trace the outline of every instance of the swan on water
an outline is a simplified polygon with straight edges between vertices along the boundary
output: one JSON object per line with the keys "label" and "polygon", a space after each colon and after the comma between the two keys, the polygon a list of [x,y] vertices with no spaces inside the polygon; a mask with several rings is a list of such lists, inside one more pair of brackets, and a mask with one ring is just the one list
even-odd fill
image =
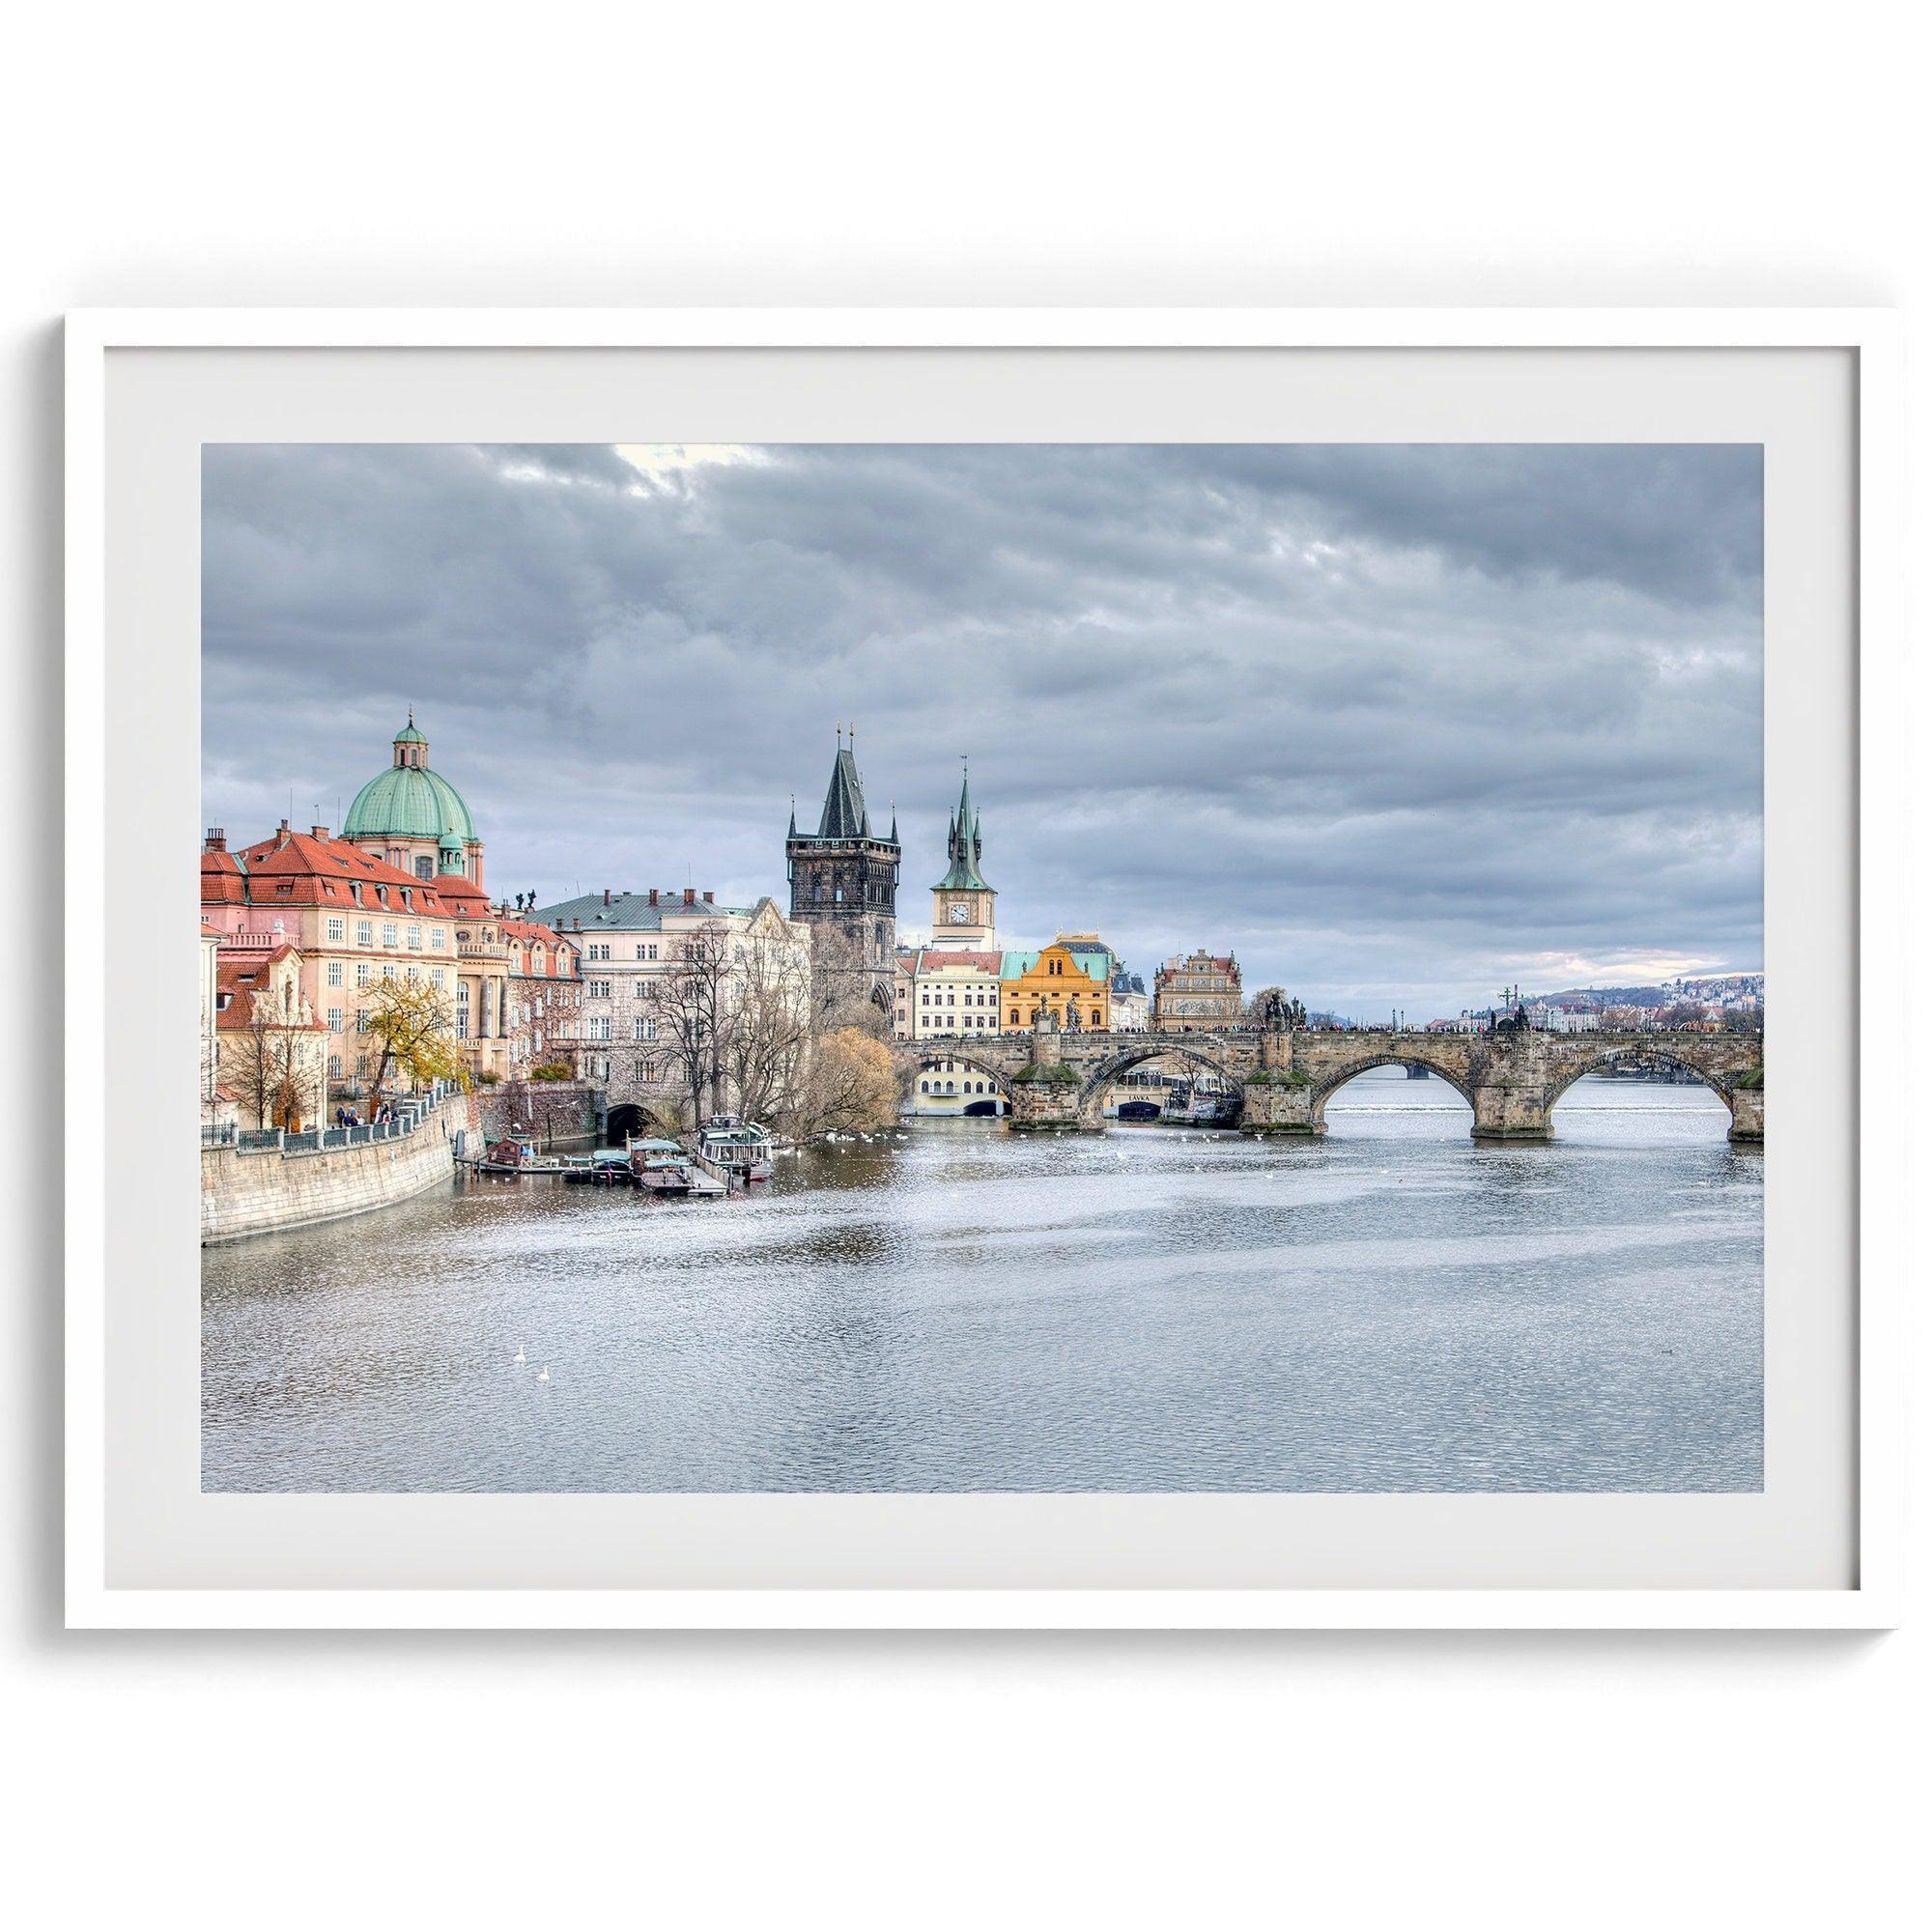
{"label": "swan on water", "polygon": [[517,1364],[524,1364],[527,1361],[525,1350],[521,1344],[513,1360]]}
{"label": "swan on water", "polygon": [[541,1370],[538,1379],[546,1383],[550,1378],[549,1371],[547,1364]]}

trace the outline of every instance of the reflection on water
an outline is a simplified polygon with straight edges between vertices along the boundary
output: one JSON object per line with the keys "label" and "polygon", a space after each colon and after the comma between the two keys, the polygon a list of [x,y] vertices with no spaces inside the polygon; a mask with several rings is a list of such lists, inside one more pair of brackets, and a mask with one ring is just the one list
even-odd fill
{"label": "reflection on water", "polygon": [[203,1465],[207,1489],[319,1491],[1737,1491],[1761,1487],[1761,1157],[1727,1147],[1723,1105],[1705,1089],[1585,1080],[1565,1099],[1550,1147],[1480,1148],[1453,1090],[1386,1069],[1335,1097],[1325,1143],[1263,1143],[1199,1130],[1129,1126],[1096,1137],[1021,1138],[986,1122],[935,1122],[781,1161],[777,1182],[751,1200],[691,1207],[517,1180],[471,1182],[371,1217],[205,1252],[203,1277]]}

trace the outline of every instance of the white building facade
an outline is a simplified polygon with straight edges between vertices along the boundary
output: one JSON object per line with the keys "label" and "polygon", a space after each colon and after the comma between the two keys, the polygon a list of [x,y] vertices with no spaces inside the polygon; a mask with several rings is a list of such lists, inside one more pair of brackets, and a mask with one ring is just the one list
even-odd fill
{"label": "white building facade", "polygon": [[676,1098],[685,1089],[685,1070],[668,1038],[662,1038],[652,987],[684,965],[694,943],[714,937],[725,950],[727,975],[743,984],[755,973],[796,991],[801,1016],[809,1009],[811,963],[810,927],[787,919],[769,895],[747,907],[719,904],[712,893],[690,889],[638,893],[606,891],[537,910],[527,917],[555,933],[578,956],[580,974],[574,1032],[580,1078],[605,1089],[612,1111],[629,1105],[650,1110]]}

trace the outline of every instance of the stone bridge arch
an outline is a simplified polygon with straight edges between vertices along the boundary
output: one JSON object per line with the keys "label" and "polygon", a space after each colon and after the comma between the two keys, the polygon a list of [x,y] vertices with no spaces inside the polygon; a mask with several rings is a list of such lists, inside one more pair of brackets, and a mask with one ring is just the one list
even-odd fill
{"label": "stone bridge arch", "polygon": [[944,1061],[985,1077],[1010,1111],[1012,1106],[1011,1073],[990,1055],[979,1053],[961,1041],[944,1040],[899,1043],[901,1097],[910,1099],[921,1075]]}
{"label": "stone bridge arch", "polygon": [[1550,1115],[1564,1094],[1581,1078],[1631,1060],[1661,1061],[1692,1075],[1724,1101],[1731,1118],[1729,1139],[1746,1143],[1761,1142],[1763,1131],[1762,1054],[1748,1037],[1690,1036],[1680,1037],[1648,1035],[1606,1042],[1591,1041],[1588,1036],[1577,1037],[1578,1049],[1556,1070],[1544,1091],[1544,1110]]}
{"label": "stone bridge arch", "polygon": [[1078,1097],[1078,1112],[1083,1121],[1091,1122],[1101,1120],[1105,1094],[1122,1076],[1149,1061],[1171,1058],[1189,1060],[1238,1089],[1245,1069],[1253,1061],[1252,1049],[1243,1055],[1214,1036],[1179,1036],[1138,1035],[1125,1037],[1133,1042],[1108,1054],[1093,1072],[1081,1065],[1083,1079]]}
{"label": "stone bridge arch", "polygon": [[1359,1076],[1382,1066],[1420,1067],[1447,1082],[1469,1107],[1473,1119],[1476,1104],[1467,1053],[1455,1050],[1434,1051],[1420,1044],[1388,1044],[1369,1050],[1318,1077],[1311,1076],[1309,1110],[1314,1132],[1326,1131],[1325,1108],[1335,1094]]}

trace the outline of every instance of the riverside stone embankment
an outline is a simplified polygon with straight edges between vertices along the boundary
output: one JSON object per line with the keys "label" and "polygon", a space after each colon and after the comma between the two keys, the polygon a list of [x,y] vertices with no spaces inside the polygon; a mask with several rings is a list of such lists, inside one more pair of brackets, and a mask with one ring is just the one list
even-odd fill
{"label": "riverside stone embankment", "polygon": [[427,1109],[412,1131],[364,1144],[298,1151],[243,1148],[233,1144],[202,1148],[202,1243],[207,1245],[334,1220],[389,1206],[449,1182],[455,1171],[457,1134],[477,1124],[472,1096],[457,1094]]}

